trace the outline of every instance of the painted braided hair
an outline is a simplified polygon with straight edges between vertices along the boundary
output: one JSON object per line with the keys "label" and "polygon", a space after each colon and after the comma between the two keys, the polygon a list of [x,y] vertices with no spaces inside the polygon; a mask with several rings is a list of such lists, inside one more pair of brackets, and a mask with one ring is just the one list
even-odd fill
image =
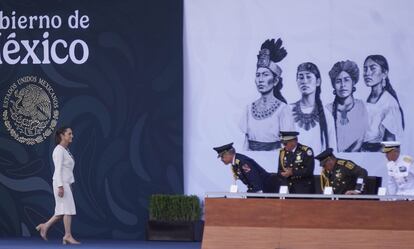
{"label": "painted braided hair", "polygon": [[[359,69],[356,63],[352,61],[348,60],[344,61],[340,61],[334,64],[332,68],[329,72],[329,74],[333,88],[335,89],[335,81],[339,74],[344,71],[345,72],[349,74],[352,80],[354,85],[358,82],[359,78]],[[337,131],[337,110],[339,99],[339,98],[336,93],[332,108],[332,112],[334,119],[335,131]]]}
{"label": "painted braided hair", "polygon": [[[269,39],[264,42],[261,46],[261,51],[266,50],[268,50],[269,54],[269,58],[271,62],[275,63],[279,62],[286,57],[287,53],[286,49],[282,46],[282,41],[279,37],[275,43],[275,39]],[[273,88],[273,93],[276,98],[281,101],[285,103],[287,103],[286,99],[282,96],[281,90],[283,87],[283,80],[281,76],[281,70],[277,65],[277,67],[280,71],[280,73],[278,74],[269,68],[275,78],[278,78],[279,80],[278,84]],[[258,59],[260,60],[260,55],[258,55]]]}
{"label": "painted braided hair", "polygon": [[[397,101],[401,115],[402,127],[405,128],[405,123],[403,110],[402,109],[398,98],[396,93],[391,84],[387,74],[387,76],[385,80],[386,82],[384,89]],[[365,59],[364,64],[370,59],[376,63],[380,66],[383,73],[387,73],[389,72],[389,66],[385,57],[381,55],[370,55]]]}
{"label": "painted braided hair", "polygon": [[[316,89],[315,99],[319,120],[321,137],[320,137],[322,146],[323,145],[325,145],[325,149],[329,148],[329,142],[327,124],[323,105],[320,97],[321,91],[321,85],[319,85]],[[316,78],[320,80],[321,82],[321,77],[320,72],[317,66],[314,64],[310,62],[306,62],[301,64],[300,64],[297,69],[297,74],[302,71],[308,71],[314,74]]]}

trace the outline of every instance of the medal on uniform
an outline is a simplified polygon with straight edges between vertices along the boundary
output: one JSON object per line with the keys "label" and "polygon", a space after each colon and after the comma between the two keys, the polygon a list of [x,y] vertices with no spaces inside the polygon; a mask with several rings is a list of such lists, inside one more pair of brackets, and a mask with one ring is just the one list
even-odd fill
{"label": "medal on uniform", "polygon": [[295,163],[299,163],[302,162],[302,158],[300,154],[297,154],[296,158]]}
{"label": "medal on uniform", "polygon": [[399,169],[400,172],[403,173],[407,171],[407,167],[404,166],[400,166]]}

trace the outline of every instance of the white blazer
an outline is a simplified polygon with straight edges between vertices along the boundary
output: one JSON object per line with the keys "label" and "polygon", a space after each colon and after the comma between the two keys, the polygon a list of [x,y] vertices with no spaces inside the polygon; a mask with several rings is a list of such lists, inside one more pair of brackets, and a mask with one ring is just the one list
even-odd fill
{"label": "white blazer", "polygon": [[63,146],[59,145],[57,145],[54,150],[52,156],[55,168],[55,169],[52,180],[56,182],[57,186],[63,186],[64,183],[70,184],[74,182],[75,182],[73,172],[75,162],[71,155],[69,153]]}

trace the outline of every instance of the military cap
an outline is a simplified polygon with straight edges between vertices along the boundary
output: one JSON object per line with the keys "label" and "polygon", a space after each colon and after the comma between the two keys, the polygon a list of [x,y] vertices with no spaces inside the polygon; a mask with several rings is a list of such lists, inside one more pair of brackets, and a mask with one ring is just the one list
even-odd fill
{"label": "military cap", "polygon": [[319,160],[320,161],[320,165],[323,166],[326,161],[329,157],[334,156],[333,153],[333,149],[331,148],[329,148],[327,149],[316,156],[315,155],[315,159]]}
{"label": "military cap", "polygon": [[218,153],[218,157],[220,157],[225,153],[235,148],[233,148],[233,143],[231,143],[221,146],[212,148]]}
{"label": "military cap", "polygon": [[283,141],[287,141],[297,138],[297,137],[299,134],[299,132],[293,131],[281,131],[279,132],[280,140]]}
{"label": "military cap", "polygon": [[395,149],[400,148],[400,142],[396,141],[383,141],[385,142],[381,142],[382,146],[382,151],[383,153],[387,153]]}

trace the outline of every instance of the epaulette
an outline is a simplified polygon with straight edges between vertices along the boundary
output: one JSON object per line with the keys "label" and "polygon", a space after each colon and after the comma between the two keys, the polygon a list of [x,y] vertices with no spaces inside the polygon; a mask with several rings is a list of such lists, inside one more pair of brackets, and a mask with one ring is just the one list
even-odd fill
{"label": "epaulette", "polygon": [[412,157],[408,156],[404,156],[403,159],[404,162],[409,163],[411,164],[413,160]]}
{"label": "epaulette", "polygon": [[309,156],[312,156],[313,154],[312,149],[310,147],[303,145],[301,145],[301,147],[302,151],[307,152],[305,153]]}
{"label": "epaulette", "polygon": [[339,159],[338,161],[337,159],[337,164],[343,166],[345,165],[346,161],[346,160]]}
{"label": "epaulette", "polygon": [[347,161],[345,165],[345,167],[351,170],[355,167],[355,164],[350,161]]}

